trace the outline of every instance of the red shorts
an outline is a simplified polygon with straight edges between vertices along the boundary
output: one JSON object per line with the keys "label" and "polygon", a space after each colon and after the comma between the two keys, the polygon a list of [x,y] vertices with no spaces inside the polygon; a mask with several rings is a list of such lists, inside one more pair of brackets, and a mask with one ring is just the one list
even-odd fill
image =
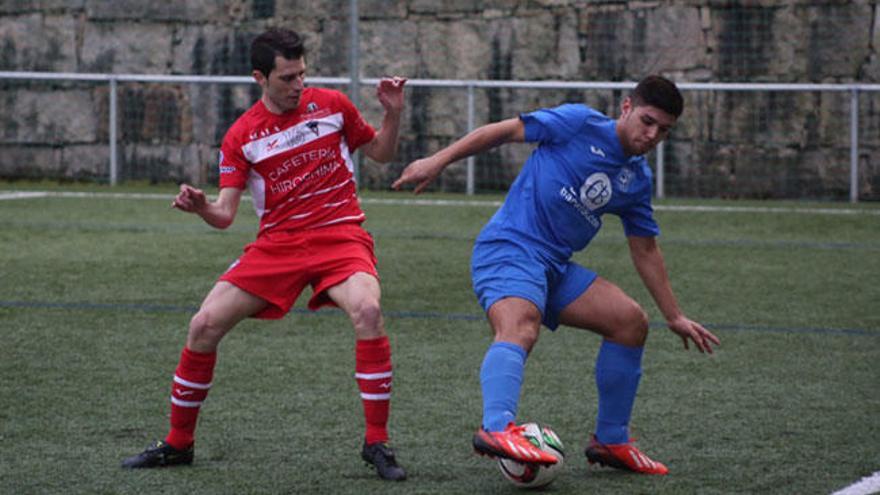
{"label": "red shorts", "polygon": [[357,272],[365,272],[378,278],[373,239],[360,225],[345,224],[298,232],[287,232],[267,233],[245,247],[244,252],[219,279],[230,283],[268,302],[268,306],[252,317],[267,319],[281,319],[287,314],[307,284],[313,288],[313,295],[308,304],[308,309],[315,310],[323,306],[336,304],[325,294],[328,289],[344,281]]}

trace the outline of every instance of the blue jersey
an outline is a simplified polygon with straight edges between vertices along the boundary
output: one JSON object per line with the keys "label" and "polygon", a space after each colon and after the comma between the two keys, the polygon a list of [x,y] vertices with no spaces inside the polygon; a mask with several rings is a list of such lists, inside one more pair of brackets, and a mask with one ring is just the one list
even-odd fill
{"label": "blue jersey", "polygon": [[602,226],[602,217],[606,212],[619,216],[627,236],[653,237],[660,233],[651,208],[652,174],[644,156],[626,157],[616,134],[614,120],[582,104],[566,104],[558,107],[519,115],[525,126],[525,141],[538,143],[511,187],[503,204],[478,236],[478,242],[500,239],[514,239],[528,243],[554,259],[561,261],[569,259],[573,253],[586,247]]}

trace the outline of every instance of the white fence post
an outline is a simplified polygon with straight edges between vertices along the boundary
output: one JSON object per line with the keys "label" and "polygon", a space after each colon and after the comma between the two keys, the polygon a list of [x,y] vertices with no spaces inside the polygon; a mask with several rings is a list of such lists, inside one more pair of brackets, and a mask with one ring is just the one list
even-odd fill
{"label": "white fence post", "polygon": [[[475,121],[475,117],[474,86],[470,83],[467,87],[467,134],[474,129]],[[470,196],[475,195],[475,160],[474,156],[468,156],[466,163],[467,170],[466,183],[466,194]]]}
{"label": "white fence post", "polygon": [[108,124],[109,144],[109,181],[111,186],[117,186],[119,178],[118,174],[117,130],[117,113],[118,109],[117,92],[117,79],[111,76],[109,80],[109,120]]}
{"label": "white fence post", "polygon": [[665,197],[665,162],[664,158],[665,142],[661,141],[656,149],[656,176],[655,180],[656,184],[656,196],[659,200]]}
{"label": "white fence post", "polygon": [[859,157],[858,146],[858,116],[859,110],[858,106],[859,100],[859,95],[858,88],[853,87],[851,91],[850,139],[850,203],[857,203],[859,199],[859,186],[858,182],[859,170],[858,155]]}

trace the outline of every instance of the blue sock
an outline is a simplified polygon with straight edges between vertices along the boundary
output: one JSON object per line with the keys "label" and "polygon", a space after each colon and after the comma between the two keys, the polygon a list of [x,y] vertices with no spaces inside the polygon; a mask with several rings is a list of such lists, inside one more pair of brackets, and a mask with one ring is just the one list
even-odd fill
{"label": "blue sock", "polygon": [[504,342],[495,342],[487,349],[480,371],[480,376],[483,398],[483,415],[482,426],[487,431],[503,431],[509,422],[515,421],[519,397],[523,380],[524,369],[527,353],[523,348],[515,344]]}
{"label": "blue sock", "polygon": [[598,413],[596,429],[596,436],[599,441],[606,444],[620,444],[629,442],[628,427],[641,375],[641,363],[644,347],[628,347],[603,340],[595,365],[595,377],[598,390]]}

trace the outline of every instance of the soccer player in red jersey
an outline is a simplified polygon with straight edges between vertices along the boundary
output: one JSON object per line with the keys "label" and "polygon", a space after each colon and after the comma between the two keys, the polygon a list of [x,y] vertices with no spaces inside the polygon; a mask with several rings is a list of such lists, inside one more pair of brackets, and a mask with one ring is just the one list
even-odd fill
{"label": "soccer player in red jersey", "polygon": [[165,439],[122,462],[123,467],[140,468],[190,464],[193,459],[194,432],[200,408],[211,386],[219,341],[245,317],[280,319],[287,313],[307,284],[314,290],[307,307],[338,306],[349,316],[355,332],[355,375],[363,405],[366,427],[362,458],[375,467],[381,479],[402,480],[407,476],[388,446],[387,428],[392,377],[391,352],[380,309],[380,291],[372,238],[360,225],[365,220],[356,192],[351,155],[358,149],[376,162],[389,162],[396,152],[405,78],[383,78],[377,86],[377,98],[385,110],[381,128],[376,132],[344,94],[333,90],[305,87],[306,62],[302,37],[291,30],[273,29],[258,36],[251,45],[252,76],[262,89],[262,97],[230,127],[223,141],[220,156],[220,191],[216,200],[210,202],[203,191],[183,183],[171,206],[197,215],[210,225],[224,230],[233,222],[245,187],[249,189],[260,224],[257,238],[217,281],[190,322],[189,331],[172,383],[170,430]]}

